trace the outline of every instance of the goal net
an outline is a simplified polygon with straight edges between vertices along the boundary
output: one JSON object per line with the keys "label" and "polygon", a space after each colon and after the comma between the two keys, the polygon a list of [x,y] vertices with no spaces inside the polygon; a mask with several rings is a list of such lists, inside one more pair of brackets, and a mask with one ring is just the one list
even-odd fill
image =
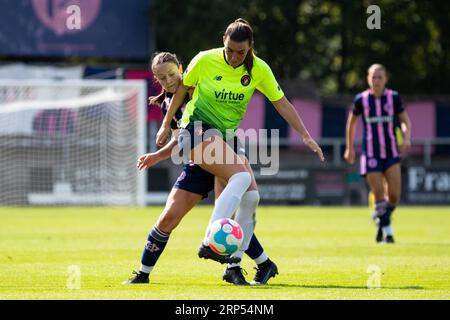
{"label": "goal net", "polygon": [[145,185],[145,176],[136,169],[137,156],[145,152],[146,140],[145,130],[146,112],[146,86],[143,80],[100,80],[22,81],[0,80],[0,206],[71,205],[108,205],[127,206],[144,205]]}

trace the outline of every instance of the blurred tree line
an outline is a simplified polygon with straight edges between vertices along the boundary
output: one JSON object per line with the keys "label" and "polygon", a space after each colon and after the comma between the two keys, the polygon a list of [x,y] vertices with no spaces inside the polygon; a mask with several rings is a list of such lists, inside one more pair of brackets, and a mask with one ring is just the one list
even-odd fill
{"label": "blurred tree line", "polygon": [[[366,71],[369,65],[377,62],[386,65],[390,74],[390,86],[405,94],[450,94],[450,83],[449,79],[450,69],[449,45],[450,39],[450,1],[404,0],[359,1],[345,0],[338,1],[314,0],[195,0],[183,1],[151,0],[151,19],[156,34],[155,47],[157,51],[168,50],[176,53],[185,65],[199,51],[221,46],[223,33],[229,23],[240,17],[249,21],[253,28],[255,37],[255,48],[259,56],[268,62],[278,79],[300,79],[312,81],[317,85],[322,95],[353,93],[366,88]],[[371,14],[366,9],[374,3],[381,8],[381,29],[369,30],[366,23]]]}

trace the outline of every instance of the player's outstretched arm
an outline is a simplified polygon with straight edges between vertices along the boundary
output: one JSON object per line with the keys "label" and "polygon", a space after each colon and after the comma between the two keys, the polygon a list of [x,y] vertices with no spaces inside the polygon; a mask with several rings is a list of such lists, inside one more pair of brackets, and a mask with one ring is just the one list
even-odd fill
{"label": "player's outstretched arm", "polygon": [[344,154],[344,159],[350,164],[354,164],[355,160],[354,140],[356,129],[357,120],[357,116],[354,115],[352,111],[350,113],[347,120],[346,127],[346,148]]}
{"label": "player's outstretched arm", "polygon": [[274,101],[272,102],[275,108],[278,112],[288,123],[291,126],[299,133],[302,138],[304,143],[314,152],[318,155],[321,161],[325,161],[322,150],[318,144],[314,140],[310,135],[303,123],[301,118],[293,106],[284,95],[280,100]]}
{"label": "player's outstretched arm", "polygon": [[180,85],[172,98],[165,116],[156,137],[156,143],[158,146],[162,146],[166,144],[170,131],[170,124],[177,111],[183,103],[185,101],[186,95],[188,92],[188,88],[182,85]]}
{"label": "player's outstretched arm", "polygon": [[177,141],[178,133],[178,129],[173,130],[173,137],[170,142],[156,152],[152,153],[142,154],[138,159],[137,166],[139,170],[143,170],[148,169],[161,161],[165,160],[171,157],[171,155],[177,153],[179,150]]}

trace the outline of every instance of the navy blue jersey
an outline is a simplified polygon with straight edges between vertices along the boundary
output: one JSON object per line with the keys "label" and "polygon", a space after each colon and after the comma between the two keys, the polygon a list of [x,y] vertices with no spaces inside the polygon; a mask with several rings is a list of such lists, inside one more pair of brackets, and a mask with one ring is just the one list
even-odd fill
{"label": "navy blue jersey", "polygon": [[395,121],[396,116],[404,111],[400,95],[395,91],[386,88],[381,97],[377,98],[372,94],[370,89],[369,89],[355,96],[353,103],[353,114],[357,116],[362,114],[363,124],[363,141],[362,145],[364,154],[369,158],[377,158],[382,159],[399,157],[399,155],[395,132]]}
{"label": "navy blue jersey", "polygon": [[[167,92],[166,91],[164,99],[161,104],[160,106],[162,111],[165,116],[166,114],[171,100],[174,94]],[[178,129],[178,122],[181,120],[183,112],[181,106],[176,112],[174,116],[171,121],[171,128],[174,129]],[[185,101],[186,104],[189,99],[189,96],[187,94]]]}

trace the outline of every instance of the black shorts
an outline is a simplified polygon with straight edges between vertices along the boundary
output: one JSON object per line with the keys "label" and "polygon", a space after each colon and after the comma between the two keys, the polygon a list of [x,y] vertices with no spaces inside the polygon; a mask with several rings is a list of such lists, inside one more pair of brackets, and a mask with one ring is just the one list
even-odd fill
{"label": "black shorts", "polygon": [[207,198],[210,191],[214,190],[214,181],[215,176],[208,172],[204,170],[199,166],[192,163],[193,164],[186,164],[183,166],[183,170],[180,175],[177,179],[173,187],[187,191],[193,193],[201,195],[203,198]]}

